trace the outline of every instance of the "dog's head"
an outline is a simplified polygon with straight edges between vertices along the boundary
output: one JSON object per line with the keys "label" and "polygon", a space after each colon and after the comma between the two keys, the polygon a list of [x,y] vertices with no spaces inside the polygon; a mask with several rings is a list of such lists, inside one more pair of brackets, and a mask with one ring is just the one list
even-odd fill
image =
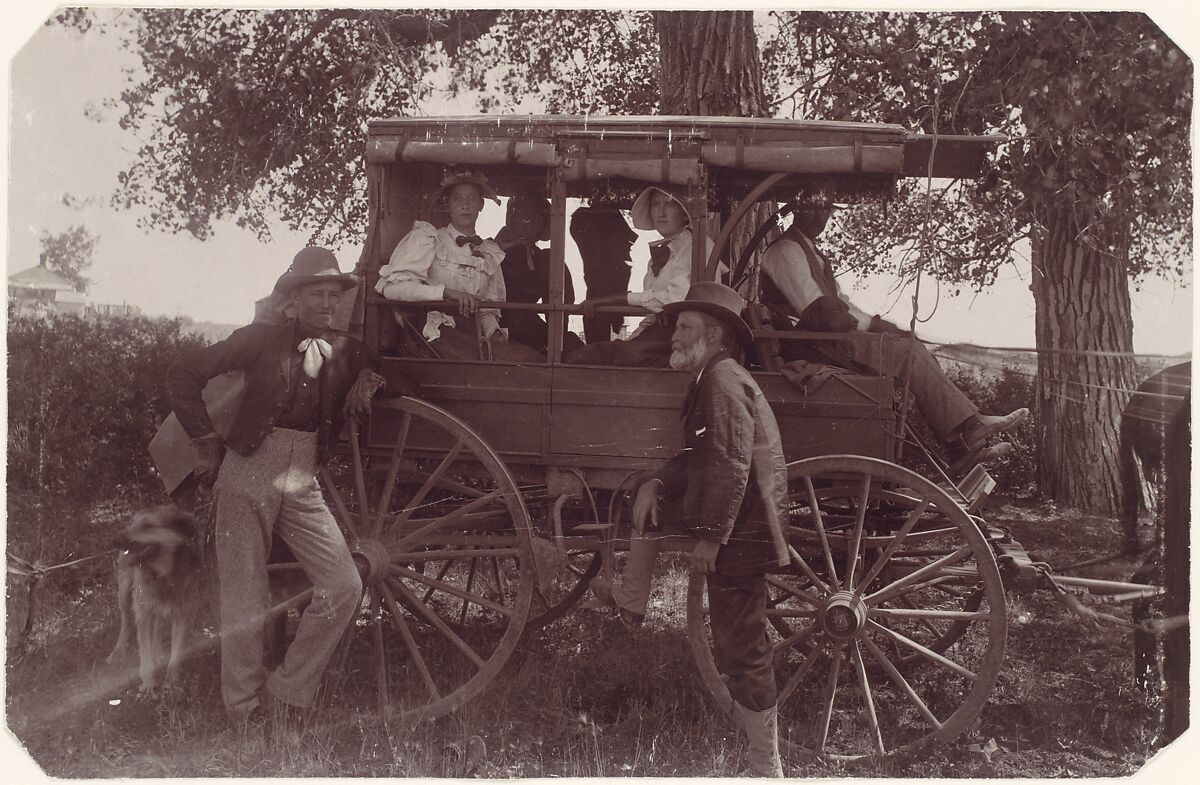
{"label": "dog's head", "polygon": [[114,545],[126,552],[133,564],[146,567],[159,577],[170,575],[174,568],[177,556],[181,550],[196,549],[196,528],[194,516],[173,505],[165,505],[135,513],[126,526],[113,540]]}

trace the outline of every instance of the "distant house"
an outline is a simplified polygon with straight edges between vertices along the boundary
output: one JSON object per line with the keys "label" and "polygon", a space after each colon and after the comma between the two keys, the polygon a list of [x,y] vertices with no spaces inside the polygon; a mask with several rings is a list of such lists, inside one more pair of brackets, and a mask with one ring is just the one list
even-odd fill
{"label": "distant house", "polygon": [[63,275],[40,264],[8,276],[8,301],[16,315],[25,316],[47,315],[52,313],[63,314],[74,314],[96,317],[128,317],[141,315],[141,308],[126,304],[105,304],[92,302],[86,294],[76,291],[74,285]]}

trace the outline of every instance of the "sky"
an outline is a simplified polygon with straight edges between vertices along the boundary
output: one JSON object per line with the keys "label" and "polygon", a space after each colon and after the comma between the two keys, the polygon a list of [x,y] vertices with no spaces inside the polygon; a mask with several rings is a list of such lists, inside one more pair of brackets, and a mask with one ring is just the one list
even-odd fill
{"label": "sky", "polygon": [[[116,35],[77,35],[59,28],[29,25],[32,35],[11,61],[6,262],[9,274],[37,264],[40,232],[58,232],[79,223],[101,238],[90,271],[92,300],[105,303],[131,302],[150,315],[187,316],[199,321],[239,324],[251,319],[253,302],[267,293],[296,250],[307,244],[307,235],[289,231],[281,220],[272,228],[272,240],[265,244],[229,221],[219,222],[209,240],[137,229],[135,212],[117,210],[106,204],[120,170],[134,158],[137,138],[117,126],[118,111],[100,109],[103,98],[117,96],[126,79],[123,69],[139,67],[136,56],[119,48]],[[1034,318],[1027,254],[1019,254],[1012,265],[1002,270],[996,283],[981,293],[968,291],[954,298],[927,277],[921,285],[920,318],[933,317],[918,330],[922,338],[939,341],[964,341],[993,346],[1033,346]],[[1172,354],[1191,351],[1192,286],[1159,279],[1146,279],[1133,294],[1134,346],[1138,352]],[[906,324],[911,314],[911,290],[897,293],[892,276],[874,276],[861,280],[842,278],[841,285],[861,308]],[[648,254],[644,244],[655,236],[646,232],[634,249],[635,268],[631,286],[640,282]],[[501,225],[503,210],[492,206],[480,219],[481,234],[490,235]],[[344,269],[354,267],[360,246],[334,248]],[[451,114],[471,109],[466,106],[428,105],[427,114]],[[77,209],[62,203],[67,193],[78,199],[94,198],[97,204]],[[584,288],[577,265],[574,274],[578,290]],[[84,112],[99,109],[99,118],[89,119]],[[568,259],[578,259],[569,247]]]}

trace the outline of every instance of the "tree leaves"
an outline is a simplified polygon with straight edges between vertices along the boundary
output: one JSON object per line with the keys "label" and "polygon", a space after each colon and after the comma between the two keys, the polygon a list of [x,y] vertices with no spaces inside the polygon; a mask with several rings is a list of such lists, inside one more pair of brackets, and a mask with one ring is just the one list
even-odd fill
{"label": "tree leaves", "polygon": [[84,226],[74,225],[55,235],[43,230],[38,238],[42,249],[39,255],[39,263],[51,270],[57,271],[70,281],[77,291],[86,293],[90,283],[84,274],[91,265],[93,256],[99,237],[91,233]]}

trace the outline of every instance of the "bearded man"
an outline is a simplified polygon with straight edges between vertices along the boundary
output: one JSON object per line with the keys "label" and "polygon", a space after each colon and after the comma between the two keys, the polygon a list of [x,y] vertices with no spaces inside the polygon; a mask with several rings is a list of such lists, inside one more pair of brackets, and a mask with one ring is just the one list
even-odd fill
{"label": "bearded man", "polygon": [[759,776],[783,777],[777,738],[776,686],[767,632],[765,571],[787,564],[789,557],[785,538],[787,474],[777,422],[757,383],[733,356],[738,346],[752,342],[751,330],[741,318],[745,303],[735,290],[713,281],[692,285],[684,300],[666,305],[664,313],[678,314],[671,344],[671,367],[695,374],[683,408],[684,449],[659,470],[643,478],[636,491],[630,553],[621,583],[595,578],[590,587],[600,600],[616,606],[625,625],[636,628],[644,618],[654,565],[659,549],[673,537],[687,536],[697,540],[692,553],[692,571],[706,575],[715,662],[727,680],[739,720],[750,741],[750,768]]}

